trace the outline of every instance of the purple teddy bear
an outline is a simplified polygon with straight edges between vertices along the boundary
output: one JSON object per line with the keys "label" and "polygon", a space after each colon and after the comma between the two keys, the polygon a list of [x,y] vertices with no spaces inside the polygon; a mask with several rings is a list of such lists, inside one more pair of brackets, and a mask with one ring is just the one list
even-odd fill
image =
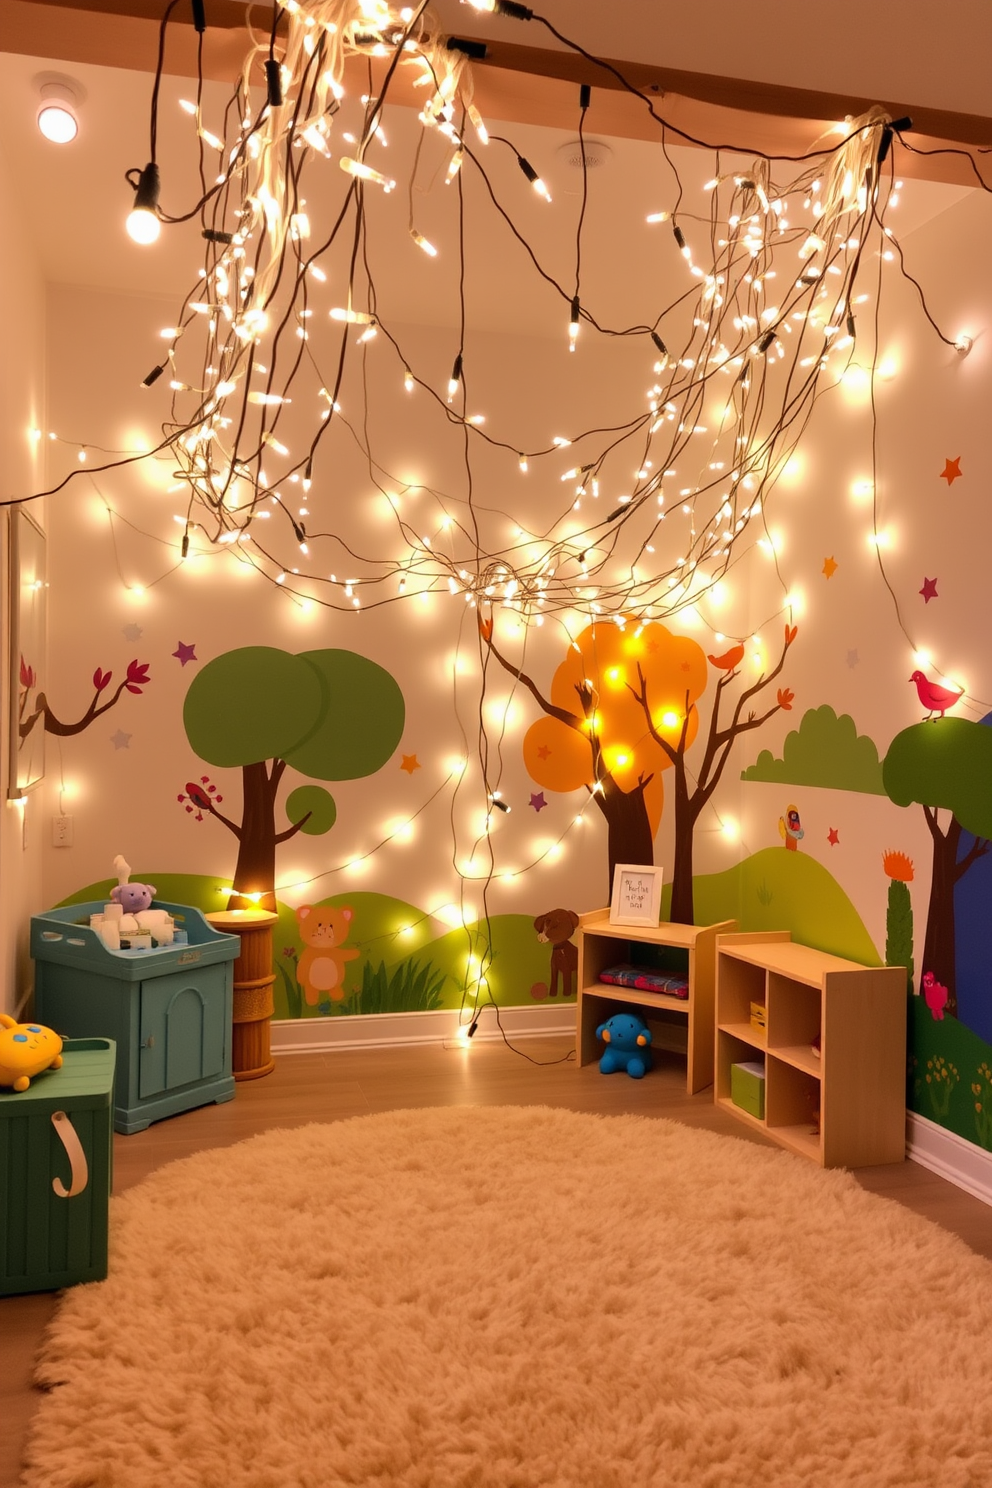
{"label": "purple teddy bear", "polygon": [[110,892],[110,901],[121,904],[125,913],[134,915],[145,909],[149,908],[157,891],[155,885],[127,882],[131,867],[120,854],[114,859],[114,867],[118,874],[118,884]]}

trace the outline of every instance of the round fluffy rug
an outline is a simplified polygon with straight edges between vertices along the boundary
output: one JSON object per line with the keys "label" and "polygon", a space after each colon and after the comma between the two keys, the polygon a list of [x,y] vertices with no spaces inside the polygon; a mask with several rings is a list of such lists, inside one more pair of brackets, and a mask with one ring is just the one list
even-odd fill
{"label": "round fluffy rug", "polygon": [[34,1424],[26,1483],[32,1488],[638,1488],[868,1488],[987,1488],[992,1481],[992,1267],[939,1228],[863,1191],[846,1173],[824,1173],[786,1154],[654,1119],[516,1107],[410,1110],[269,1134],[172,1164],[112,1202],[111,1278],[66,1293],[36,1372],[47,1387]]}

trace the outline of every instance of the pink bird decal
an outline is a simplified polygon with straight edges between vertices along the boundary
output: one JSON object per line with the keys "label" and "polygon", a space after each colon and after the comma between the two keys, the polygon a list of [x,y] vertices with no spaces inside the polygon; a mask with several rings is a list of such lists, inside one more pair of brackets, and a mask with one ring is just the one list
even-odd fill
{"label": "pink bird decal", "polygon": [[928,709],[926,721],[936,713],[943,717],[946,710],[954,706],[963,695],[964,689],[950,689],[929,681],[921,671],[916,670],[909,680],[915,683],[921,704]]}
{"label": "pink bird decal", "polygon": [[922,989],[926,1003],[935,1020],[944,1020],[944,1008],[948,999],[948,989],[936,980],[932,972],[928,971],[923,974],[922,981]]}

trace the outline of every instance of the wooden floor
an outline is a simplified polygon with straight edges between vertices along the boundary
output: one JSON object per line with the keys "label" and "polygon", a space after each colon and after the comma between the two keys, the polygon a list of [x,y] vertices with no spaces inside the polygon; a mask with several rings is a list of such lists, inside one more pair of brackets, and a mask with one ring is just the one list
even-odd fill
{"label": "wooden floor", "polygon": [[[685,1062],[662,1054],[656,1069],[641,1082],[620,1074],[603,1078],[595,1064],[580,1070],[566,1057],[573,1041],[557,1037],[516,1041],[517,1053],[498,1042],[447,1048],[439,1045],[280,1056],[274,1072],[261,1080],[239,1083],[234,1101],[193,1111],[155,1124],[143,1133],[115,1137],[115,1193],[123,1191],[163,1164],[204,1148],[225,1146],[271,1128],[340,1120],[389,1109],[468,1104],[546,1105],[602,1114],[634,1113],[669,1117],[715,1132],[765,1142],[712,1103],[712,1090],[692,1097],[685,1093]],[[36,1397],[30,1382],[33,1358],[43,1331],[56,1307],[55,1295],[43,1294],[0,1299],[0,1488],[13,1488],[17,1483],[23,1440]],[[919,1166],[909,1163],[859,1171],[856,1175],[865,1188],[896,1201],[961,1237],[972,1249],[992,1259],[992,1209]]]}

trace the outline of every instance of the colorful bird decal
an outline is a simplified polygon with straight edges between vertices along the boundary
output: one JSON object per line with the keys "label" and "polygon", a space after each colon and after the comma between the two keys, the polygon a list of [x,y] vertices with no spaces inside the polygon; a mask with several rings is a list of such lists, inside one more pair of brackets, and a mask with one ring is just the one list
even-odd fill
{"label": "colorful bird decal", "polygon": [[779,832],[784,841],[786,849],[792,851],[797,851],[799,842],[804,836],[804,831],[801,826],[800,813],[795,805],[788,805],[785,818],[779,817]]}
{"label": "colorful bird decal", "polygon": [[948,989],[936,980],[932,972],[928,971],[923,974],[922,981],[922,989],[926,1003],[935,1020],[939,1021],[944,1019],[944,1009],[948,999]]}
{"label": "colorful bird decal", "polygon": [[936,713],[942,717],[948,708],[953,707],[963,695],[965,689],[950,689],[929,681],[919,669],[911,674],[910,681],[915,683],[921,704],[928,710],[926,721]]}
{"label": "colorful bird decal", "polygon": [[737,667],[744,656],[745,648],[744,643],[739,643],[720,656],[708,655],[707,659],[715,667],[728,673],[732,672]]}

